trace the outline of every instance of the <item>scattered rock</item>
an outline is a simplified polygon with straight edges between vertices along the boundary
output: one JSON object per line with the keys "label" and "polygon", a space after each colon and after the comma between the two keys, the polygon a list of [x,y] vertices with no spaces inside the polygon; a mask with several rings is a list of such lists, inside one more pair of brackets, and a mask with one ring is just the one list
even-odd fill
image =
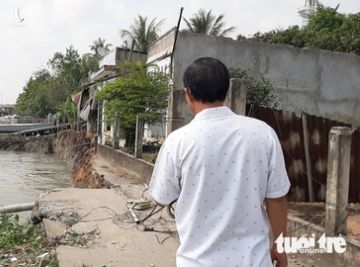
{"label": "scattered rock", "polygon": [[[59,221],[67,225],[72,225],[78,221],[80,217],[77,211],[75,210],[73,201],[70,203],[66,201],[62,201],[42,202],[41,199],[38,203],[38,209],[39,215],[37,215],[41,218],[46,218],[50,220],[57,221]],[[41,198],[41,194],[39,198],[40,200]]]}

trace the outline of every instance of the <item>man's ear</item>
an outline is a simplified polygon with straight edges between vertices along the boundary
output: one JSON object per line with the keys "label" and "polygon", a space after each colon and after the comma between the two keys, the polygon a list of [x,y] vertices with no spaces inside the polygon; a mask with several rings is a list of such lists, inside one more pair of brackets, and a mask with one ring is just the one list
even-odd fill
{"label": "man's ear", "polygon": [[185,96],[190,103],[194,102],[194,99],[191,93],[191,91],[187,86],[185,89]]}
{"label": "man's ear", "polygon": [[185,88],[185,96],[187,104],[188,107],[193,114],[195,114],[195,107],[194,107],[196,103],[195,99],[194,98],[191,93],[191,90],[189,88]]}

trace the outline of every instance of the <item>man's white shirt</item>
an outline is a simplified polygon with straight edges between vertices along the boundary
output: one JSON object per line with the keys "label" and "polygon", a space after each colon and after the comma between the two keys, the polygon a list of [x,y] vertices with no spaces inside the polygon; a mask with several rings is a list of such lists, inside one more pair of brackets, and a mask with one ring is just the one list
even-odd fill
{"label": "man's white shirt", "polygon": [[166,205],[177,199],[175,215],[180,241],[180,246],[177,252],[177,266],[186,267],[223,267],[228,266],[237,267],[255,267],[272,266],[269,251],[269,227],[263,203],[265,198],[278,198],[287,194],[290,184],[285,167],[284,159],[280,143],[274,130],[265,123],[258,120],[234,114],[227,106],[202,110],[189,124],[171,133],[167,138],[161,148],[154,169],[149,189],[150,195],[159,203]]}

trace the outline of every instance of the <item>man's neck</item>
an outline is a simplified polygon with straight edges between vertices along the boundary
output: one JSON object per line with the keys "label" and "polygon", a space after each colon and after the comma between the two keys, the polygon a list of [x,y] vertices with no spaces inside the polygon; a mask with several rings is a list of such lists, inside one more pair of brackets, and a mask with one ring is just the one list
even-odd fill
{"label": "man's neck", "polygon": [[200,112],[206,109],[212,108],[221,107],[224,105],[223,101],[217,101],[215,102],[209,103],[195,102],[197,103],[193,106],[193,110],[194,114],[195,115]]}

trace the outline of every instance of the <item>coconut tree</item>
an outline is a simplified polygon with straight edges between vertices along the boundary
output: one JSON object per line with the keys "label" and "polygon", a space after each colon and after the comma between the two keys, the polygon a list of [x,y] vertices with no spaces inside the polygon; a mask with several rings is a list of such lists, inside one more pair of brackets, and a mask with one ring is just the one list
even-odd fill
{"label": "coconut tree", "polygon": [[94,53],[95,57],[99,59],[100,60],[106,56],[111,50],[112,44],[109,43],[107,44],[105,39],[103,39],[99,37],[98,39],[93,41],[93,42],[90,46],[90,51],[92,51]]}
{"label": "coconut tree", "polygon": [[306,0],[305,2],[305,6],[308,5],[310,7],[315,8],[323,5],[321,3],[319,0]]}
{"label": "coconut tree", "polygon": [[316,12],[317,9],[324,7],[322,3],[318,0],[305,0],[305,5],[303,9],[299,10],[299,14],[304,20],[305,24],[306,24],[309,17]]}
{"label": "coconut tree", "polygon": [[236,27],[234,26],[228,28],[224,28],[225,26],[224,18],[224,14],[220,14],[219,16],[212,14],[212,10],[208,11],[203,9],[199,9],[197,13],[193,14],[192,18],[186,19],[184,18],[187,28],[186,30],[188,31],[216,36],[225,36],[230,33],[234,31]]}
{"label": "coconut tree", "polygon": [[125,39],[124,44],[129,45],[127,44],[131,44],[131,47],[137,49],[135,50],[146,52],[148,49],[150,44],[156,40],[159,36],[159,29],[163,21],[156,22],[157,18],[152,19],[149,23],[148,17],[144,17],[139,15],[134,21],[134,25],[133,23],[128,30],[124,29],[120,31],[121,37]]}

